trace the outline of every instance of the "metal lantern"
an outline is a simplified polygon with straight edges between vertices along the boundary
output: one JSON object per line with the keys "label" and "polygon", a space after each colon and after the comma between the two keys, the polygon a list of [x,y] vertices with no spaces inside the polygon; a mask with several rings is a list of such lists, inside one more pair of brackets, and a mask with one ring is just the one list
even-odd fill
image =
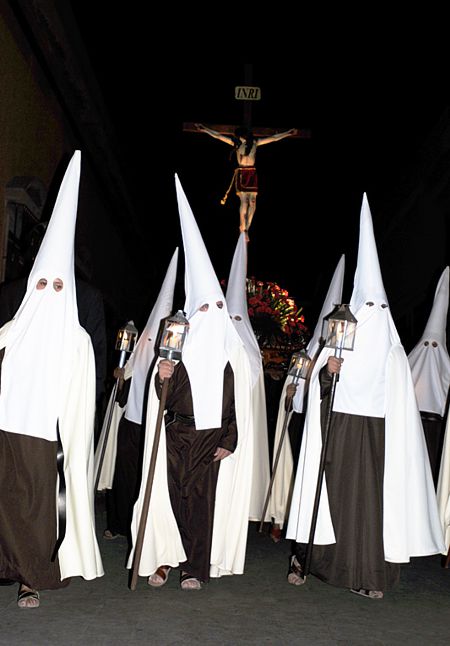
{"label": "metal lantern", "polygon": [[159,349],[159,356],[171,360],[180,360],[187,333],[189,328],[189,323],[182,310],[178,310],[175,315],[168,318],[165,325],[161,339],[161,343]]}
{"label": "metal lantern", "polygon": [[341,304],[335,306],[334,310],[324,318],[322,332],[322,336],[325,340],[325,346],[339,351],[339,357],[342,350],[353,350],[357,320],[353,315],[349,308],[349,304]]}
{"label": "metal lantern", "polygon": [[288,371],[288,375],[293,377],[293,382],[297,383],[299,379],[306,379],[308,375],[310,367],[311,361],[310,357],[303,350],[299,352],[294,354],[293,353]]}
{"label": "metal lantern", "polygon": [[119,367],[123,367],[125,363],[126,353],[130,354],[134,349],[138,335],[138,331],[136,327],[135,328],[134,323],[131,319],[124,327],[119,330],[117,335],[115,349],[121,352],[119,364]]}

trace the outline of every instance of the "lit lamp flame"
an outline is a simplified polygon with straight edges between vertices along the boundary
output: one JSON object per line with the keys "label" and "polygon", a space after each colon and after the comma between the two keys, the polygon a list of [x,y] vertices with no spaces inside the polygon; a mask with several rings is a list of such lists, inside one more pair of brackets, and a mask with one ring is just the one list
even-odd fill
{"label": "lit lamp flame", "polygon": [[182,351],[186,338],[189,327],[189,323],[183,314],[182,310],[178,310],[175,315],[168,318],[165,325],[161,339],[161,343],[159,349],[159,356],[171,360],[180,360],[182,355]]}
{"label": "lit lamp flame", "polygon": [[353,315],[347,304],[336,305],[331,313],[324,317],[322,335],[325,340],[325,347],[327,347],[335,349],[335,356],[341,356],[342,350],[353,350],[354,345],[357,320]]}
{"label": "lit lamp flame", "polygon": [[293,383],[298,383],[299,379],[305,379],[307,378],[311,362],[311,358],[303,350],[293,354],[291,359],[290,366],[288,371],[288,375],[293,377]]}
{"label": "lit lamp flame", "polygon": [[115,349],[120,351],[121,353],[119,364],[119,367],[123,367],[125,362],[126,354],[132,353],[136,344],[137,339],[138,335],[138,330],[134,325],[134,321],[129,321],[126,326],[119,330],[117,335]]}

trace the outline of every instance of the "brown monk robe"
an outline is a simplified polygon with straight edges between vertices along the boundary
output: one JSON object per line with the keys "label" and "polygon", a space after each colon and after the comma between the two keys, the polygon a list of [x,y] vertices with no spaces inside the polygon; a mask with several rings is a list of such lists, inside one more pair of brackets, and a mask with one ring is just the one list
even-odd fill
{"label": "brown monk robe", "polygon": [[[167,413],[165,418],[168,466],[168,482],[171,504],[180,533],[187,559],[182,565],[183,571],[202,581],[209,581],[210,560],[216,488],[220,461],[213,461],[216,448],[221,447],[233,452],[237,444],[237,429],[234,402],[234,375],[229,363],[225,366],[222,411],[222,428],[196,430],[193,415],[193,405],[189,378],[184,365],[181,361],[175,366],[173,374],[169,381],[166,407]],[[158,374],[155,378],[156,389],[159,397],[162,392]]]}

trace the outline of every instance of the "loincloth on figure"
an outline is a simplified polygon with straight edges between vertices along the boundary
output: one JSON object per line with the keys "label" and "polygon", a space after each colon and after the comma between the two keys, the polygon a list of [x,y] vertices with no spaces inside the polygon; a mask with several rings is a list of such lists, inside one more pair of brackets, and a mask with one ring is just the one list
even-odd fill
{"label": "loincloth on figure", "polygon": [[256,168],[252,167],[237,167],[234,172],[229,186],[224,196],[221,201],[222,206],[226,203],[229,194],[234,182],[235,186],[236,194],[245,193],[258,193],[258,181]]}
{"label": "loincloth on figure", "polygon": [[235,185],[236,193],[245,192],[251,192],[258,193],[258,179],[257,175],[256,168],[252,167],[240,167],[235,170]]}

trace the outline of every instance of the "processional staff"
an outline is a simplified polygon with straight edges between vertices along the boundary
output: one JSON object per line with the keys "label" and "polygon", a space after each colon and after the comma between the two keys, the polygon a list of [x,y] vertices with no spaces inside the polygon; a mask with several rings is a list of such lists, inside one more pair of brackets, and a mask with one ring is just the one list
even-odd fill
{"label": "processional staff", "polygon": [[[325,347],[335,349],[334,356],[340,359],[344,349],[353,351],[357,321],[346,303],[337,306],[330,314],[324,317],[322,336],[325,340]],[[325,467],[332,413],[336,386],[339,376],[335,371],[332,375],[331,389],[328,397],[325,426],[322,437],[322,445],[317,483],[313,508],[309,538],[303,570],[305,577],[309,574],[315,533],[317,522],[320,499]]]}
{"label": "processional staff", "polygon": [[[135,591],[137,583],[139,566],[141,558],[145,532],[147,521],[153,484],[160,438],[162,421],[166,403],[169,379],[164,377],[156,422],[154,437],[141,513],[134,552],[130,589]],[[189,323],[180,309],[175,315],[167,319],[162,335],[161,344],[159,348],[159,357],[173,361],[181,360],[183,347],[189,327]]]}
{"label": "processional staff", "polygon": [[[116,340],[115,349],[120,351],[119,363],[118,368],[121,369],[124,367],[127,356],[131,354],[135,347],[138,335],[138,331],[133,321],[129,321],[123,328],[119,329]],[[95,482],[94,492],[97,491],[102,469],[110,430],[115,401],[117,393],[120,377],[118,376],[115,381],[111,397],[106,426],[98,466]]]}

